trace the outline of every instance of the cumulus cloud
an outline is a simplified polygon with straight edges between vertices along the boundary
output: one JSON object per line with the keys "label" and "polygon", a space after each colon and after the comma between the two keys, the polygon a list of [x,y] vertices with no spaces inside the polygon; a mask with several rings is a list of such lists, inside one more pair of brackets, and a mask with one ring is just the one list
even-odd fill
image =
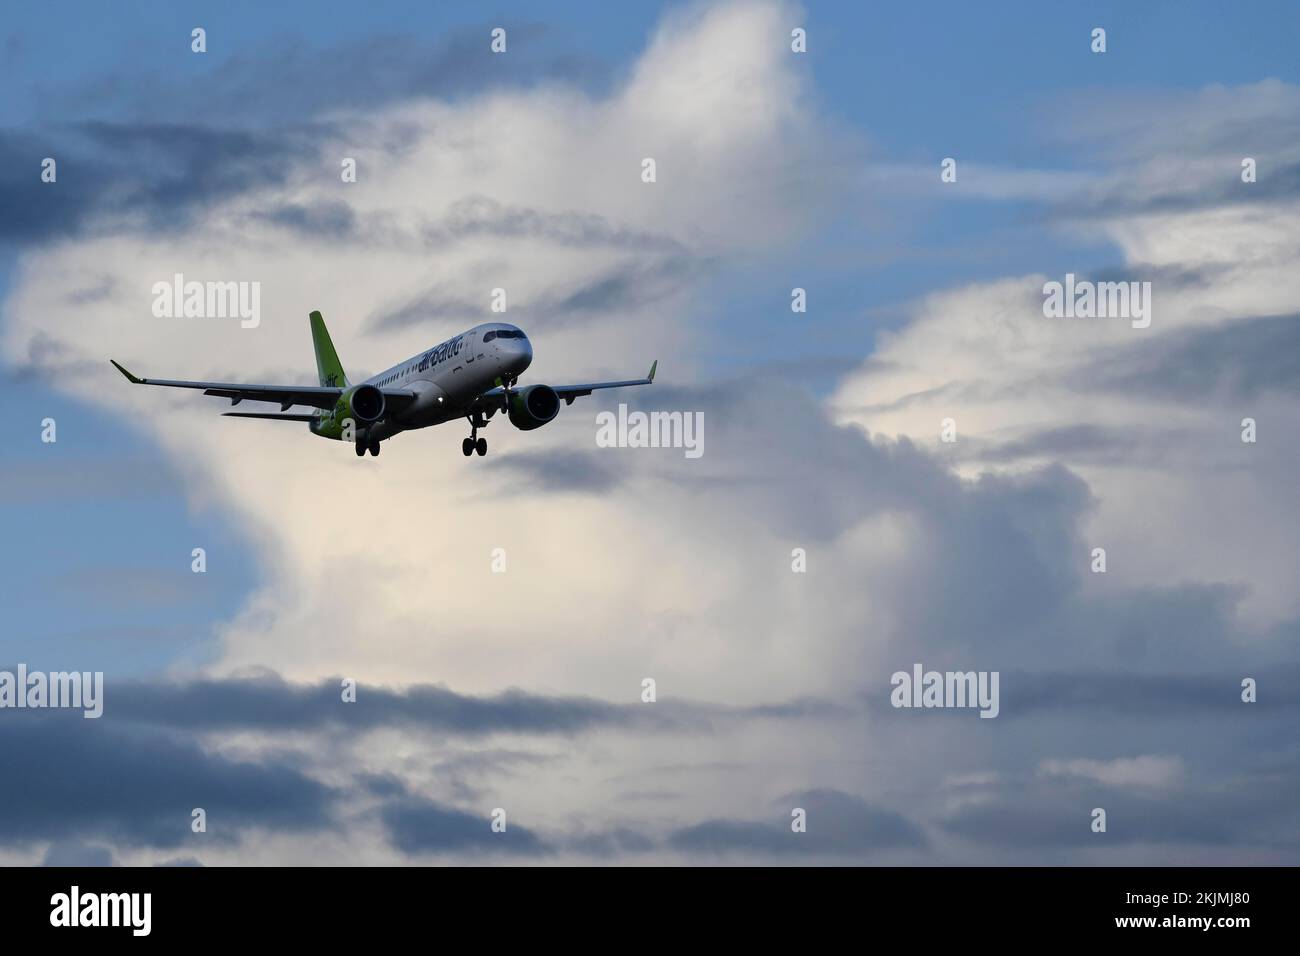
{"label": "cumulus cloud", "polygon": [[[712,265],[791,241],[835,195],[836,181],[816,161],[836,132],[819,114],[801,63],[787,54],[789,10],[774,4],[725,4],[670,16],[622,83],[600,94],[549,80],[455,100],[414,96],[363,111],[335,110],[289,131],[259,131],[234,145],[275,166],[274,175],[219,163],[198,200],[152,194],[69,225],[74,234],[24,255],[8,305],[3,347],[9,362],[50,375],[90,400],[108,393],[177,465],[200,497],[222,504],[256,544],[263,583],[223,631],[217,678],[264,666],[311,685],[330,674],[381,684],[446,683],[457,692],[422,691],[396,701],[364,692],[357,708],[428,706],[364,761],[364,773],[399,773],[417,798],[446,808],[451,793],[402,758],[410,722],[439,727],[438,700],[485,694],[520,717],[494,730],[530,733],[554,721],[673,722],[686,699],[712,702],[692,713],[703,729],[732,711],[752,722],[798,718],[803,704],[848,681],[826,666],[853,625],[851,606],[813,634],[805,627],[807,595],[788,579],[794,519],[774,533],[759,522],[737,536],[742,515],[788,508],[780,482],[753,480],[767,441],[757,398],[691,388],[698,332],[708,304],[692,296]],[[399,437],[379,460],[363,461],[298,429],[222,420],[202,397],[130,388],[105,362],[111,354],[143,374],[259,381],[309,381],[311,366],[305,312],[320,307],[353,378],[486,317],[494,287],[508,290],[511,318],[530,329],[538,347],[531,380],[630,376],[661,357],[655,405],[687,403],[724,418],[707,472],[690,473],[682,458],[615,450],[582,474],[547,463],[562,446],[593,459],[595,400],[567,409],[559,422],[525,438],[494,422],[488,462],[455,457],[455,427]],[[229,322],[154,319],[150,287],[179,271],[191,278],[261,281],[263,322],[253,331]],[[182,170],[202,147],[180,128],[96,128],[90,133],[126,167],[145,142]],[[203,721],[203,698],[240,693],[229,685],[188,687],[184,700],[162,687],[125,689],[115,721],[150,707],[174,708],[181,727]],[[252,724],[256,706],[222,738],[219,752],[254,758],[269,744]],[[812,534],[833,537],[836,513],[865,514],[872,506],[820,497]],[[573,786],[530,787],[552,818],[568,815]],[[813,402],[795,397],[782,429],[822,417]],[[543,695],[580,701],[568,718],[544,711]],[[299,691],[280,687],[280,708],[310,712]],[[706,766],[727,744],[703,738],[695,758]],[[659,680],[659,703],[640,703],[641,680]],[[577,759],[584,777],[611,758],[595,752]],[[339,181],[342,157],[358,160],[358,183]],[[835,586],[829,576],[807,588],[829,605]],[[641,753],[659,763],[674,745],[647,742]],[[490,572],[494,547],[507,550],[508,573]],[[658,182],[640,182],[641,160],[656,159]],[[775,585],[761,606],[752,600],[756,580]],[[277,148],[261,156],[251,143],[273,134]],[[856,439],[851,455],[874,454]],[[509,695],[522,678],[531,691]]]}
{"label": "cumulus cloud", "polygon": [[[10,360],[60,372],[86,366],[84,396],[110,394],[178,460],[201,492],[227,504],[259,542],[266,584],[225,632],[225,666],[266,665],[295,678],[342,672],[366,680],[447,679],[466,689],[500,688],[506,659],[544,688],[607,695],[613,680],[637,686],[651,608],[672,615],[672,579],[662,558],[674,532],[626,503],[649,493],[643,482],[618,498],[539,508],[532,497],[480,497],[450,449],[460,440],[453,427],[401,437],[371,471],[291,427],[220,420],[213,402],[126,387],[104,360],[111,355],[146,374],[261,381],[307,381],[311,366],[305,314],[321,307],[353,378],[487,317],[491,289],[507,289],[512,318],[531,329],[539,349],[531,378],[556,381],[639,374],[658,355],[667,382],[688,380],[692,366],[691,265],[761,247],[796,232],[834,185],[808,178],[788,189],[771,188],[781,177],[803,177],[827,131],[817,123],[805,77],[784,50],[787,13],[776,5],[731,4],[669,18],[624,83],[600,97],[559,82],[495,90],[457,102],[416,96],[366,111],[329,113],[295,155],[270,154],[275,176],[227,169],[235,191],[206,191],[181,224],[161,235],[142,223],[105,216],[111,235],[93,231],[23,258],[3,346]],[[179,271],[191,277],[261,280],[263,321],[256,331],[219,321],[156,320],[148,311],[151,285]],[[563,446],[594,449],[591,401],[527,442],[532,456]],[[529,467],[509,457],[526,445],[496,424],[488,433],[501,472]],[[62,293],[93,285],[103,293],[94,309],[73,308]],[[488,554],[499,545],[508,551],[510,574],[490,576]],[[358,183],[342,184],[337,169],[344,155],[358,159]],[[642,156],[658,160],[659,182],[640,182]],[[186,139],[182,128],[169,133],[191,153],[221,154]],[[319,507],[325,500],[356,503],[327,518]],[[149,141],[167,157],[172,141],[159,132]],[[488,607],[504,603],[529,613],[491,614]],[[128,148],[138,138],[124,134],[103,144]],[[563,592],[546,569],[567,568]],[[655,594],[646,585],[649,567],[657,568]]]}
{"label": "cumulus cloud", "polygon": [[[1049,318],[1044,316],[1044,283],[1066,277],[1031,273],[937,292],[916,304],[910,323],[883,338],[858,372],[845,378],[833,400],[841,420],[913,440],[942,453],[966,474],[1056,462],[1070,466],[1086,481],[1097,504],[1087,523],[1086,545],[1108,548],[1112,588],[1117,569],[1125,585],[1170,587],[1193,581],[1241,589],[1234,609],[1245,634],[1266,635],[1300,613],[1292,578],[1300,556],[1295,538],[1276,515],[1296,513],[1295,451],[1277,432],[1253,445],[1240,441],[1244,418],[1253,418],[1260,429],[1283,427],[1298,414],[1290,339],[1300,282],[1292,266],[1300,249],[1296,195],[1272,195],[1268,204],[1256,201],[1255,185],[1240,182],[1240,150],[1229,145],[1242,113],[1272,115],[1260,154],[1284,166],[1297,150],[1287,106],[1297,98],[1295,88],[1272,82],[1253,87],[1207,91],[1145,126],[1146,133],[1111,160],[1105,188],[1063,185],[1061,201],[1046,208],[1064,230],[1082,230],[1113,243],[1122,260],[1117,270],[1077,269],[1079,280],[1151,282],[1151,328],[1134,328],[1126,318]],[[1149,197],[1158,181],[1170,201],[1136,208],[1124,199],[1131,191]],[[957,422],[958,442],[939,445],[940,422],[949,416]],[[1089,209],[1089,222],[1080,224],[1071,204],[1076,201]],[[1134,116],[1112,104],[1110,124]],[[1184,121],[1194,111],[1196,134],[1189,143]]]}

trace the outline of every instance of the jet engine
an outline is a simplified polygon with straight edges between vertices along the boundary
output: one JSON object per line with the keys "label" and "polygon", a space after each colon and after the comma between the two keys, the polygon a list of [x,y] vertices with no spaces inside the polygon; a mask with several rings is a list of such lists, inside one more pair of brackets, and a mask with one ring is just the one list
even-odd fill
{"label": "jet engine", "polygon": [[548,423],[557,416],[561,401],[553,388],[543,384],[535,384],[511,392],[508,413],[509,421],[520,430],[532,430]]}
{"label": "jet engine", "polygon": [[383,417],[385,410],[385,398],[383,393],[378,387],[368,384],[364,384],[356,387],[348,397],[348,402],[351,412],[351,417],[364,424],[371,424]]}

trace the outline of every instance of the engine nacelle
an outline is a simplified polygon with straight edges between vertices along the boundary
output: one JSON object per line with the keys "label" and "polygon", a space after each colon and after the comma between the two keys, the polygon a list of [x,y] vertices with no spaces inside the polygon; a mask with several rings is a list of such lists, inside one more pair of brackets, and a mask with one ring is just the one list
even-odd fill
{"label": "engine nacelle", "polygon": [[561,401],[553,388],[543,384],[535,384],[511,392],[508,414],[510,422],[520,430],[532,430],[548,423],[554,419],[558,413]]}
{"label": "engine nacelle", "polygon": [[378,387],[368,384],[363,384],[355,388],[347,397],[347,401],[350,411],[350,417],[364,424],[371,424],[383,417],[386,404],[384,394]]}

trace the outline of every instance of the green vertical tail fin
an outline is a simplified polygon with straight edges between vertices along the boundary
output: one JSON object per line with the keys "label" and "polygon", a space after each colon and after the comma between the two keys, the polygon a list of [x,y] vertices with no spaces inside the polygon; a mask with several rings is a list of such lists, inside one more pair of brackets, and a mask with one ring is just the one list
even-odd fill
{"label": "green vertical tail fin", "polygon": [[324,322],[322,314],[318,311],[312,311],[309,316],[320,386],[346,387],[349,383]]}

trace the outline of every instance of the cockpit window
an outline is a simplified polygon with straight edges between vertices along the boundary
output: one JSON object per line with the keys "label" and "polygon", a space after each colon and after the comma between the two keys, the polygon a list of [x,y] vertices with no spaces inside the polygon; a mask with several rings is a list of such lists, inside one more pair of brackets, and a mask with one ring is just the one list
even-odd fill
{"label": "cockpit window", "polygon": [[494,330],[490,330],[484,334],[483,339],[484,343],[485,342],[491,341],[496,338],[498,333]]}

